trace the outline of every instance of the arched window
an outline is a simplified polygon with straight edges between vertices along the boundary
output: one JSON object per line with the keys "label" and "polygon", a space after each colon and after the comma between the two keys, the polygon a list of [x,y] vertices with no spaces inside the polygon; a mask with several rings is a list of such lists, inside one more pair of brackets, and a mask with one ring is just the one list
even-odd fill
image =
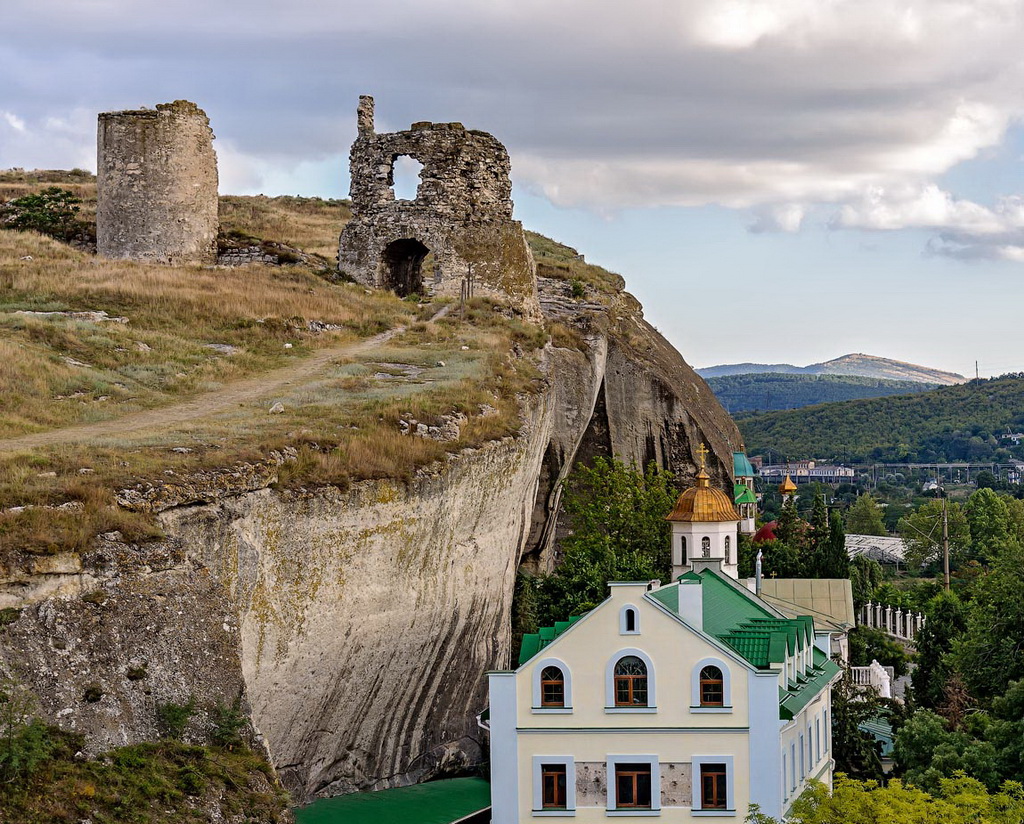
{"label": "arched window", "polygon": [[710,665],[702,668],[700,672],[699,691],[700,706],[724,706],[724,682],[721,669],[716,666]]}
{"label": "arched window", "polygon": [[540,707],[565,707],[565,680],[561,668],[554,666],[548,666],[542,670],[540,679],[541,695]]}
{"label": "arched window", "polygon": [[636,632],[636,611],[630,607],[625,612],[625,630],[628,632]]}
{"label": "arched window", "polygon": [[706,558],[710,557],[710,553],[711,545],[710,537],[704,536],[701,540],[701,545],[702,557]]}
{"label": "arched window", "polygon": [[685,536],[680,536],[681,554],[681,564],[684,565],[688,564],[687,557],[687,541]]}
{"label": "arched window", "polygon": [[617,662],[614,671],[614,688],[615,706],[621,707],[648,706],[647,669],[646,664],[639,658],[635,656],[625,656]]}
{"label": "arched window", "polygon": [[731,536],[726,536],[724,540],[725,558],[725,563],[731,563],[730,553],[731,549]]}

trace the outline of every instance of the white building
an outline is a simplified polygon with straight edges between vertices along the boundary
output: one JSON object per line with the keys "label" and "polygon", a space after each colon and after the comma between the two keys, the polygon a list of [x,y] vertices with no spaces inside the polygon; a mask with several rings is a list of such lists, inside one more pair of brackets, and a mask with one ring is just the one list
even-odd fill
{"label": "white building", "polygon": [[664,587],[655,582],[614,582],[607,600],[587,614],[525,637],[517,670],[489,673],[490,707],[492,822],[509,824],[549,817],[569,817],[586,822],[657,817],[674,823],[721,816],[743,821],[752,802],[774,817],[783,816],[811,778],[831,784],[830,689],[840,670],[828,657],[828,634],[816,634],[812,617],[788,618],[735,579],[735,543],[739,519],[726,493],[710,487],[702,469],[697,486],[682,493],[673,513],[673,564],[679,579]]}

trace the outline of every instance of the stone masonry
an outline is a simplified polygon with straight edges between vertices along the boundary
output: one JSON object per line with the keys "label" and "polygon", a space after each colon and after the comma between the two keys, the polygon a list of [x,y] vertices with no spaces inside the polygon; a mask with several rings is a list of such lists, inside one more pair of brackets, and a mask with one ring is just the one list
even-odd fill
{"label": "stone masonry", "polygon": [[[528,317],[539,319],[535,266],[520,223],[512,219],[510,159],[503,145],[489,133],[467,129],[460,123],[415,122],[409,130],[383,134],[374,133],[374,98],[362,95],[357,111],[358,135],[350,151],[352,217],[339,238],[339,273],[370,287],[393,290],[400,295],[489,296],[508,300]],[[415,200],[397,200],[393,191],[395,162],[405,155],[423,164]]]}
{"label": "stone masonry", "polygon": [[218,177],[216,156],[212,143],[214,136],[205,112],[191,102],[180,100],[150,109],[100,113],[98,117],[97,252],[104,257],[173,264],[188,263],[215,263],[218,226]]}

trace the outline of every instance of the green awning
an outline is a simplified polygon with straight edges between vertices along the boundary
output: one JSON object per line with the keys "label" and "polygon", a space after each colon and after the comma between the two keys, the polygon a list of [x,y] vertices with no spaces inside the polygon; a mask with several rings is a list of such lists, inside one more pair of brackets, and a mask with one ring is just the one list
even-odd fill
{"label": "green awning", "polygon": [[482,778],[457,778],[374,792],[360,792],[316,801],[309,805],[293,809],[297,824],[410,824],[451,824],[490,807],[490,784]]}

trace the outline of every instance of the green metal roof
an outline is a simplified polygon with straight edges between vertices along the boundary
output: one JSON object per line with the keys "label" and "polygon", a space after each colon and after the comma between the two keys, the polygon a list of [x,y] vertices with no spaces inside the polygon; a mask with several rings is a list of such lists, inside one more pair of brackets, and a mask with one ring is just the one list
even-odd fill
{"label": "green metal roof", "polygon": [[792,685],[780,702],[780,718],[784,720],[790,720],[822,691],[840,670],[840,666],[815,647],[814,654],[814,667],[807,672],[803,683],[798,683],[794,688]]}
{"label": "green metal roof", "polygon": [[523,635],[518,664],[523,665],[541,650],[549,644],[557,637],[568,629],[583,616],[572,616],[568,620],[556,622],[554,627],[540,627],[538,633]]}
{"label": "green metal roof", "polygon": [[490,807],[490,784],[481,778],[457,778],[374,792],[363,792],[323,799],[293,810],[297,824],[406,824],[411,821],[420,824],[450,824]]}
{"label": "green metal roof", "polygon": [[733,473],[734,477],[752,477],[755,475],[753,468],[744,452],[733,452],[733,464],[734,468]]}
{"label": "green metal roof", "polygon": [[[749,598],[717,575],[704,569],[697,577],[703,588],[703,630],[717,638],[732,631],[743,623],[760,618],[775,618],[776,616],[756,602],[752,593]],[[688,573],[682,578],[688,578],[695,573]]]}
{"label": "green metal roof", "polygon": [[735,483],[734,486],[734,503],[738,505],[741,504],[756,504],[757,500],[755,494],[744,484]]}
{"label": "green metal roof", "polygon": [[679,610],[679,597],[678,586],[668,586],[649,592],[650,596],[677,614]]}

